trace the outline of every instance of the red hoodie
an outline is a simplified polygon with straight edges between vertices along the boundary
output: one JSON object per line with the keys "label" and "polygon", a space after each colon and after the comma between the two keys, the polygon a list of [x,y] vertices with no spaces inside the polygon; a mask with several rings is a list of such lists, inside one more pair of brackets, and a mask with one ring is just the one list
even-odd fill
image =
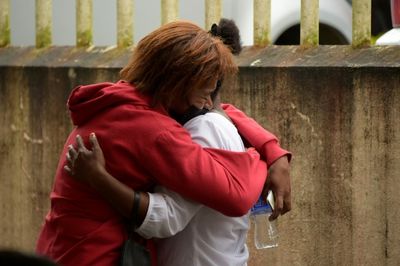
{"label": "red hoodie", "polygon": [[[231,216],[240,216],[247,212],[256,201],[261,191],[267,174],[265,162],[261,161],[257,152],[253,149],[246,152],[232,152],[208,148],[204,149],[192,141],[188,132],[161,108],[150,108],[150,99],[137,92],[130,84],[121,81],[117,83],[103,83],[77,87],[71,93],[68,104],[73,122],[77,127],[70,134],[63,149],[56,173],[54,186],[51,196],[51,208],[47,216],[37,244],[37,252],[53,259],[61,265],[116,265],[120,256],[120,249],[126,237],[126,233],[122,217],[94,190],[68,176],[63,169],[67,147],[75,141],[75,137],[78,133],[86,139],[91,132],[95,132],[104,152],[107,169],[111,175],[135,190],[149,191],[156,183],[175,191],[184,196]],[[226,105],[225,108],[246,140],[260,151],[268,163],[288,153],[279,147],[275,136],[266,131],[234,107]]]}

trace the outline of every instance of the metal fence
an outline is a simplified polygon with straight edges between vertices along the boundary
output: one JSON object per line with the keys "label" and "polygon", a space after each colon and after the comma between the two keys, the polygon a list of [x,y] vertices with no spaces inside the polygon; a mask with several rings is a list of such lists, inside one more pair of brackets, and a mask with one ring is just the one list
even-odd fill
{"label": "metal fence", "polygon": [[[356,47],[369,45],[371,41],[371,0],[352,0],[352,19],[352,45]],[[301,20],[300,45],[309,46],[316,46],[319,42],[319,0],[301,0]],[[265,46],[271,44],[271,0],[253,0],[254,12],[253,30],[254,34],[254,45],[259,46]],[[76,46],[81,47],[87,47],[93,44],[93,31],[92,27],[93,21],[92,9],[93,5],[92,0],[76,0]],[[47,47],[52,45],[52,0],[36,0],[35,19],[36,17],[36,48],[42,48]],[[130,0],[117,0],[117,43],[118,47],[127,47],[133,44],[133,19],[134,3]],[[10,0],[0,0],[0,48],[10,44],[10,24],[9,20]],[[205,6],[205,27],[209,29],[212,23],[219,20],[222,16],[222,0],[204,0]],[[179,13],[179,0],[161,0],[161,23],[166,23],[178,19]]]}

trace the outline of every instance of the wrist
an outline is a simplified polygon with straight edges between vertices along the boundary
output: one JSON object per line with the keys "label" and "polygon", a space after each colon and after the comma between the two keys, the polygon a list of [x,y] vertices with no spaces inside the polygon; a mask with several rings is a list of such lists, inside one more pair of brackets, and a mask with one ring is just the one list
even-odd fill
{"label": "wrist", "polygon": [[132,208],[131,217],[130,217],[133,224],[134,229],[140,227],[144,220],[146,216],[148,208],[149,202],[149,197],[147,193],[145,192],[143,193],[138,191],[134,191],[133,207]]}
{"label": "wrist", "polygon": [[276,159],[270,167],[269,170],[270,174],[274,172],[283,172],[281,171],[288,172],[289,170],[290,165],[289,163],[289,159],[287,155],[284,155]]}
{"label": "wrist", "polygon": [[107,185],[108,181],[110,180],[110,176],[109,174],[103,166],[99,165],[93,169],[88,174],[88,180],[87,180],[90,186],[96,189],[98,189],[102,187],[103,185]]}

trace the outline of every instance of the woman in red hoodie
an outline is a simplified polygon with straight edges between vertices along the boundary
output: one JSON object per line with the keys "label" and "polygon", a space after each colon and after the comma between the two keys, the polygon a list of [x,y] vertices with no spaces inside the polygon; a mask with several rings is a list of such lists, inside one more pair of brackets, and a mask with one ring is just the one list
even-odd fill
{"label": "woman in red hoodie", "polygon": [[[207,104],[218,80],[235,73],[237,69],[229,50],[221,41],[191,22],[178,21],[167,24],[154,31],[139,42],[128,65],[120,72],[123,80],[116,83],[101,83],[75,88],[69,98],[68,105],[75,128],[68,137],[57,168],[53,190],[50,195],[51,207],[37,242],[37,252],[53,259],[61,265],[116,265],[120,257],[120,249],[127,236],[123,217],[94,189],[69,177],[62,167],[66,164],[64,155],[78,134],[85,137],[93,131],[102,142],[102,149],[106,152],[106,171],[133,190],[148,191],[157,183],[186,197],[231,216],[242,216],[256,201],[263,187],[267,173],[267,165],[283,165],[277,163],[287,152],[279,147],[277,138],[232,106],[225,106],[226,111],[248,143],[258,151],[251,149],[246,152],[232,152],[213,149],[204,149],[192,141],[188,132],[170,116],[184,113],[193,105],[200,109]],[[279,209],[283,212],[290,210],[290,182],[284,166],[276,168],[277,180]],[[132,199],[125,206],[132,209]]]}

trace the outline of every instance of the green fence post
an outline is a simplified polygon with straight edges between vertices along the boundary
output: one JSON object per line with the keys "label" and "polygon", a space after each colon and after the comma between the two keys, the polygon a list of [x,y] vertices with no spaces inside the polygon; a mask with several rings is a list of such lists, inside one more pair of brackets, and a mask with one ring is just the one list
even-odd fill
{"label": "green fence post", "polygon": [[271,43],[271,0],[254,0],[254,19],[253,23],[254,31],[253,29],[254,35],[253,40],[255,46],[265,46]]}
{"label": "green fence post", "polygon": [[304,46],[317,46],[319,43],[319,0],[301,0],[301,21],[300,40],[300,44]]}
{"label": "green fence post", "polygon": [[133,44],[133,16],[132,18],[134,7],[134,2],[131,0],[118,0],[117,3],[117,43],[118,47],[127,47]]}
{"label": "green fence post", "polygon": [[179,5],[177,0],[161,0],[161,23],[164,24],[176,20],[179,16],[178,17],[179,11]]}
{"label": "green fence post", "polygon": [[52,43],[52,0],[36,0],[36,9],[35,13],[36,23],[36,48],[42,48],[50,46]]}
{"label": "green fence post", "polygon": [[352,3],[353,7],[352,8],[352,44],[354,47],[365,46],[369,46],[371,42],[371,0],[353,0]]}
{"label": "green fence post", "polygon": [[205,28],[206,30],[210,30],[213,23],[219,24],[218,23],[222,16],[222,5],[221,0],[206,0],[205,3]]}
{"label": "green fence post", "polygon": [[76,45],[79,47],[87,47],[92,45],[93,39],[92,26],[93,22],[93,18],[92,9],[93,9],[92,0],[76,0]]}

